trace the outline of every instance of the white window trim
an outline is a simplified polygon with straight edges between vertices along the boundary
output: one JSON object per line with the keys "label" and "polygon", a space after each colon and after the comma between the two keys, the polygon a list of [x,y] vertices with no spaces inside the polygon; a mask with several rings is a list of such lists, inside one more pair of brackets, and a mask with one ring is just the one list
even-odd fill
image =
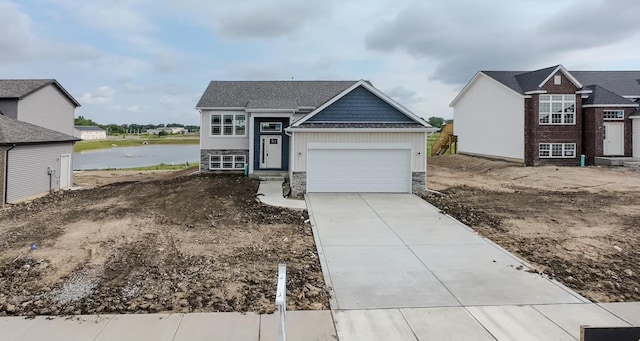
{"label": "white window trim", "polygon": [[[612,121],[623,121],[624,119],[624,110],[604,110],[603,113],[603,120]],[[618,118],[609,118],[605,117],[605,114],[608,112],[614,112],[619,113],[617,112],[622,112],[622,117]]]}
{"label": "white window trim", "polygon": [[[557,159],[562,158],[566,159],[575,158],[577,157],[576,144],[577,143],[541,143],[540,142],[538,151],[539,151],[538,157],[542,159]],[[553,145],[561,145],[562,147],[562,156],[553,156],[552,153],[553,149]],[[540,148],[544,145],[548,145],[549,156],[542,156],[540,152],[542,148]],[[565,156],[566,146],[573,146],[573,156]]]}
{"label": "white window trim", "polygon": [[[229,112],[213,112],[215,113],[210,113],[209,118],[209,137],[229,138],[238,137],[247,137],[247,113]],[[233,135],[224,135],[224,115],[234,115],[233,124]],[[245,127],[243,135],[236,135],[236,116],[244,116]],[[217,135],[213,134],[213,128],[212,119],[214,115],[221,116],[220,130],[221,134]]]}
{"label": "white window trim", "polygon": [[[209,155],[209,170],[244,170],[246,162],[246,156],[244,155],[227,155],[216,154],[212,155]],[[227,157],[231,156],[233,158],[232,162],[233,166],[232,168],[224,168],[224,162],[223,160],[224,156],[228,156]],[[217,167],[213,167],[213,163],[212,159],[215,157],[219,157],[220,159],[220,166],[216,168]],[[242,167],[236,167],[237,163],[242,163]]]}
{"label": "white window trim", "polygon": [[[543,96],[549,96],[549,112],[542,112],[540,111],[542,99],[542,96],[539,97],[538,102],[538,124],[541,125],[576,125],[577,117],[577,105],[576,96],[573,94],[548,94]],[[573,104],[574,111],[573,114],[573,123],[565,123],[567,113],[561,113],[561,123],[552,123],[552,116],[554,113],[552,110],[554,102],[567,103],[564,99],[560,101],[556,101],[552,100],[552,96],[573,96],[574,99]],[[541,122],[541,114],[549,114],[549,122],[545,123]]]}
{"label": "white window trim", "polygon": [[[260,132],[263,133],[281,133],[283,128],[281,127],[283,126],[282,122],[260,122]],[[263,130],[263,124],[275,124],[279,125],[279,130],[267,131]]]}

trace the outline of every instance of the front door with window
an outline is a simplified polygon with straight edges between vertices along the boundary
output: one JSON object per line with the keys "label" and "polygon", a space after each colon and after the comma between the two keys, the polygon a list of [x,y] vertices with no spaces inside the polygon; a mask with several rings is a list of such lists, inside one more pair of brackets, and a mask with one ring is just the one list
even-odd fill
{"label": "front door with window", "polygon": [[604,122],[603,143],[603,154],[606,156],[617,156],[624,155],[624,122]]}
{"label": "front door with window", "polygon": [[282,140],[281,136],[277,135],[264,135],[260,137],[260,168],[267,169],[280,169],[282,161]]}

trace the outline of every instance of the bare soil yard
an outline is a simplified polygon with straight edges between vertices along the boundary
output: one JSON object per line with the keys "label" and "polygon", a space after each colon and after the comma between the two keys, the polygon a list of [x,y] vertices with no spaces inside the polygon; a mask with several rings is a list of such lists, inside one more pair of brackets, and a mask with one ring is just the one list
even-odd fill
{"label": "bare soil yard", "polygon": [[273,311],[278,263],[285,262],[288,269],[288,308],[300,310],[328,308],[328,296],[323,280],[310,225],[305,223],[308,214],[262,205],[256,200],[257,180],[239,176],[186,175],[180,172],[84,172],[76,175],[76,185],[101,186],[92,189],[57,193],[34,201],[0,210],[0,315],[42,315],[116,313],[225,311],[253,311],[262,313]]}
{"label": "bare soil yard", "polygon": [[522,167],[509,163],[456,155],[444,155],[430,158],[428,166],[428,187],[443,194],[430,194],[425,198],[437,207],[476,229],[481,234],[528,261],[540,272],[555,278],[584,296],[597,302],[640,301],[640,173],[626,168],[576,167]]}

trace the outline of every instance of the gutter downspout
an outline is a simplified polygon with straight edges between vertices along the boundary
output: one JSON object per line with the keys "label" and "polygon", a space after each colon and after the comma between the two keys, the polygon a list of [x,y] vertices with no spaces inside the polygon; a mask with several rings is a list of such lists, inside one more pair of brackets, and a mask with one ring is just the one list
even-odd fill
{"label": "gutter downspout", "polygon": [[2,205],[0,205],[0,207],[4,207],[5,203],[7,203],[8,195],[7,186],[8,188],[8,179],[9,151],[15,148],[17,144],[13,144],[11,147],[5,150],[5,158],[4,162],[5,162],[3,171],[4,175],[4,189]]}

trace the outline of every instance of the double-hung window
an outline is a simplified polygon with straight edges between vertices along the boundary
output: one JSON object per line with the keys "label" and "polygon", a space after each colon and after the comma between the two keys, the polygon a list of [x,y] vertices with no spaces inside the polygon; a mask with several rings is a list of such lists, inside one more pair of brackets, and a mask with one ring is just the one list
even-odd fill
{"label": "double-hung window", "polygon": [[575,124],[575,117],[576,95],[539,95],[539,124],[548,125],[570,125]]}
{"label": "double-hung window", "polygon": [[211,114],[211,136],[246,136],[246,114]]}
{"label": "double-hung window", "polygon": [[576,155],[576,143],[539,143],[539,158],[574,158]]}

